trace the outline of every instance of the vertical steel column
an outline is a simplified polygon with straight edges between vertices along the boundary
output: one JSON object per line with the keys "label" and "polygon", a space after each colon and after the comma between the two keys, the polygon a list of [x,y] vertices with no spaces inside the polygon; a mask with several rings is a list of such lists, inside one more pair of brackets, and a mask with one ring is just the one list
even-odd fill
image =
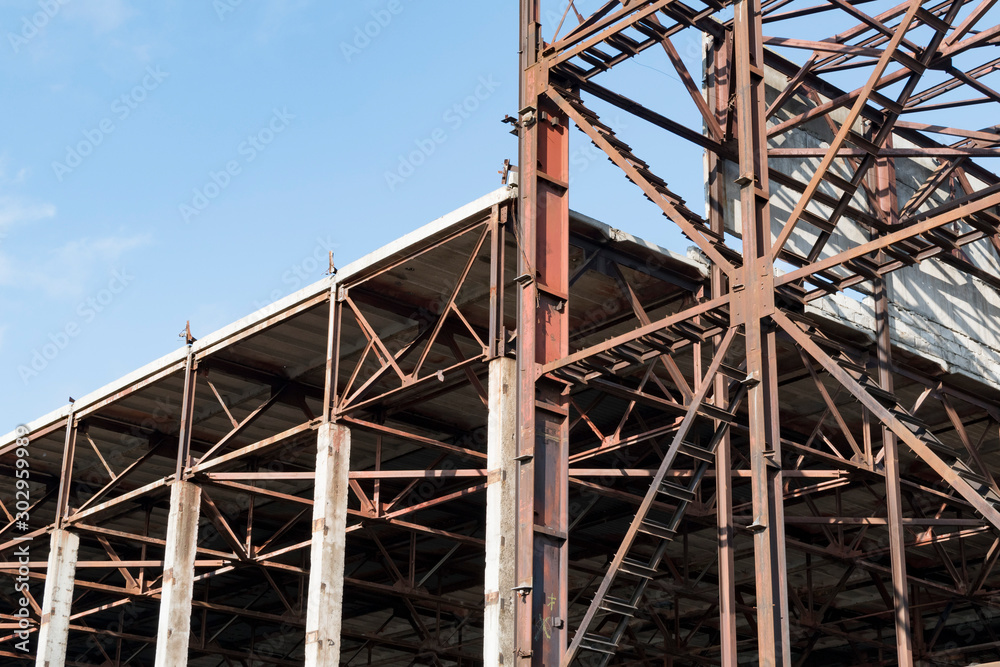
{"label": "vertical steel column", "polygon": [[[718,573],[720,628],[720,664],[724,667],[735,667],[738,663],[736,626],[735,572],[735,533],[733,520],[731,436],[727,429],[716,449],[716,498],[719,560]],[[730,60],[731,44],[728,38],[716,39],[706,36],[706,70],[708,86],[708,102],[713,108],[719,126],[725,128],[731,72]],[[725,209],[727,204],[724,163],[714,152],[706,151],[706,174],[709,191],[709,220],[713,233],[725,234]],[[714,263],[711,268],[711,298],[716,298],[724,294],[729,288],[725,272]],[[717,374],[714,379],[714,397],[725,397],[727,379],[723,374]]]}
{"label": "vertical steel column", "polygon": [[196,484],[185,480],[185,473],[190,464],[190,448],[195,388],[197,377],[197,362],[189,339],[185,371],[174,480],[170,485],[170,498],[164,560],[163,584],[160,602],[156,648],[154,662],[155,667],[182,667],[187,665],[191,621],[194,578],[194,564],[196,553],[201,490]]}
{"label": "vertical steel column", "polygon": [[[892,573],[897,662],[900,667],[913,667],[913,659],[905,552],[905,534],[903,529],[900,484],[900,471],[897,440],[890,428],[883,426],[882,430],[889,542]],[[886,391],[893,392],[889,295],[889,285],[885,278],[873,280],[878,371],[879,384]],[[880,210],[886,212],[889,224],[893,226],[899,222],[894,162],[892,158],[879,158],[876,163],[877,193]],[[891,136],[885,145],[891,148]]]}
{"label": "vertical steel column", "polygon": [[736,4],[734,25],[737,126],[736,130],[739,150],[741,230],[743,239],[743,285],[732,286],[734,319],[744,321],[749,389],[748,402],[754,545],[757,565],[756,588],[759,663],[763,666],[790,665],[790,648],[785,553],[778,396],[775,337],[769,317],[774,311],[774,284],[764,101],[765,95],[760,0],[741,0]]}
{"label": "vertical steel column", "polygon": [[197,376],[197,363],[190,343],[188,343],[188,352],[185,370],[185,377],[182,397],[181,420],[178,438],[178,449],[174,479],[178,481],[184,479],[185,471],[190,464],[190,449],[191,431],[193,423],[193,407]]}
{"label": "vertical steel column", "polygon": [[520,663],[538,665],[558,665],[566,644],[567,589],[568,409],[559,384],[537,378],[538,365],[564,357],[568,351],[568,119],[543,95],[548,86],[548,69],[538,58],[542,45],[539,21],[539,0],[521,0],[521,49],[519,141],[520,196],[518,237],[520,242],[517,353],[518,375],[518,511],[516,572],[518,592],[516,654]]}
{"label": "vertical steel column", "polygon": [[165,548],[163,581],[158,622],[157,639],[154,663],[155,667],[183,667],[187,665],[191,622],[194,573],[200,505],[200,487],[190,482],[176,480],[171,483],[170,503]]}
{"label": "vertical steel column", "polygon": [[318,429],[309,578],[308,582],[304,664],[308,667],[337,667],[340,658],[346,525],[349,478],[351,434],[349,429],[332,421],[336,414],[342,304],[339,283],[333,282],[330,289],[328,332],[324,378],[323,421]]}
{"label": "vertical steel column", "polygon": [[79,536],[64,529],[56,529],[50,535],[50,549],[46,574],[35,667],[63,667],[66,662],[68,635],[79,541]]}
{"label": "vertical steel column", "polygon": [[75,454],[75,450],[78,425],[75,418],[74,409],[71,403],[67,417],[66,428],[57,502],[54,524],[57,529],[62,527],[69,512],[69,499],[71,494]]}
{"label": "vertical steel column", "polygon": [[517,533],[517,500],[515,492],[516,475],[518,465],[516,461],[517,409],[516,403],[517,375],[516,360],[504,357],[497,357],[489,362],[488,483],[487,489],[484,639],[483,655],[485,667],[509,665],[515,652],[515,621],[514,612],[516,579],[515,572],[515,541],[511,538]]}
{"label": "vertical steel column", "polygon": [[55,527],[50,536],[50,552],[47,566],[36,662],[37,667],[60,667],[65,664],[68,638],[68,631],[79,542],[78,535],[66,531],[63,526],[69,513],[69,502],[71,494],[78,424],[71,404],[66,420],[66,431],[54,522]]}
{"label": "vertical steel column", "polygon": [[334,282],[330,289],[328,328],[328,338],[326,352],[326,362],[324,374],[323,422],[332,421],[337,401],[337,381],[339,369],[340,330],[342,310],[341,302],[338,297],[339,289],[339,284]]}
{"label": "vertical steel column", "polygon": [[337,667],[340,655],[347,507],[348,499],[351,434],[347,427],[329,422],[320,425],[318,434],[310,561],[310,574],[308,584],[304,666],[309,667]]}
{"label": "vertical steel column", "polygon": [[505,264],[505,232],[508,222],[510,208],[506,203],[494,205],[491,212],[490,227],[490,308],[488,353],[490,359],[506,355],[506,334],[504,326],[505,276],[504,272]]}

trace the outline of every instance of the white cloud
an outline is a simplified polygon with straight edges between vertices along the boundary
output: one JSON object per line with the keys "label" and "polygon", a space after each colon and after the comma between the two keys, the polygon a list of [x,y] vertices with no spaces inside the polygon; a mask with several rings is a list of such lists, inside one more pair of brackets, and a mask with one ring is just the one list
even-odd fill
{"label": "white cloud", "polygon": [[51,218],[56,215],[56,208],[53,204],[44,203],[38,204],[28,202],[19,197],[9,196],[0,196],[0,233],[6,228],[18,224],[32,222],[43,219]]}
{"label": "white cloud", "polygon": [[23,185],[29,172],[27,168],[23,167],[17,170],[16,174],[12,176],[8,175],[9,165],[9,159],[4,153],[0,157],[0,183],[7,185]]}
{"label": "white cloud", "polygon": [[151,243],[151,237],[147,234],[132,236],[119,235],[96,239],[84,238],[78,239],[33,257],[20,254],[15,258],[0,253],[0,285],[42,290],[48,298],[76,298],[85,293],[92,285],[95,279],[103,279],[111,267],[121,266],[123,257],[130,251]]}
{"label": "white cloud", "polygon": [[[19,224],[32,222],[43,219],[56,217],[56,206],[46,203],[35,203],[21,196],[9,195],[0,195],[0,241],[7,236],[9,228]],[[20,167],[14,174],[10,174],[10,160],[6,154],[0,154],[0,186],[10,187],[23,185],[27,179],[29,172],[28,168]]]}

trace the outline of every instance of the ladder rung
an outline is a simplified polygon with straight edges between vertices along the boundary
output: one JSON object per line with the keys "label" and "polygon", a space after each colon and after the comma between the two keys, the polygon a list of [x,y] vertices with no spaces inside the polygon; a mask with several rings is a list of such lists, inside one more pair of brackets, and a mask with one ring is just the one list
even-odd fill
{"label": "ladder rung", "polygon": [[716,232],[707,224],[699,219],[697,220],[690,220],[694,227],[710,241],[710,242],[724,244],[725,242],[725,237],[724,233]]}
{"label": "ladder rung", "polygon": [[628,617],[632,617],[638,611],[637,607],[627,600],[606,595],[599,606],[603,610]]}
{"label": "ladder rung", "polygon": [[577,56],[598,70],[605,71],[609,68],[605,62],[585,51],[577,54]]}
{"label": "ladder rung", "polygon": [[734,414],[724,409],[720,408],[708,403],[702,403],[699,410],[711,418],[727,422],[732,422],[735,418]]}
{"label": "ladder rung", "polygon": [[[585,79],[585,70],[570,61],[564,61],[558,65],[557,69],[562,76],[571,79]],[[571,99],[568,96],[567,99]]]}
{"label": "ladder rung", "polygon": [[804,210],[801,218],[803,221],[808,223],[827,233],[832,233],[836,227],[836,225],[828,220],[817,215]]}
{"label": "ladder rung", "polygon": [[642,339],[644,344],[653,349],[661,353],[668,355],[673,352],[672,346],[663,342],[659,339],[655,339],[651,336],[647,336]]}
{"label": "ladder rung", "polygon": [[646,339],[650,339],[672,348],[675,345],[682,340],[680,337],[674,336],[669,330],[661,330],[649,334],[643,338]]}
{"label": "ladder rung", "polygon": [[957,475],[973,486],[985,487],[989,490],[990,483],[983,476],[976,472],[969,470],[968,471],[956,469],[953,464],[950,468],[959,474]]}
{"label": "ladder rung", "polygon": [[747,375],[746,371],[734,366],[720,362],[718,369],[720,373],[732,379],[743,381]]}
{"label": "ladder rung", "polygon": [[818,336],[813,339],[816,344],[825,349],[834,351],[838,353],[845,353],[847,349],[845,346],[831,339],[822,336]]}
{"label": "ladder rung", "polygon": [[837,365],[846,370],[853,375],[854,375],[856,380],[860,376],[864,376],[867,372],[866,367],[855,362],[851,359],[840,356],[835,359]]}
{"label": "ladder rung", "polygon": [[657,570],[646,563],[627,558],[624,558],[619,568],[619,572],[630,575],[646,579],[652,579],[658,574]]}
{"label": "ladder rung", "polygon": [[566,379],[575,382],[583,381],[585,374],[580,372],[575,366],[568,366],[554,371],[551,373],[558,378]]}
{"label": "ladder rung", "polygon": [[840,291],[841,288],[835,283],[837,282],[820,278],[823,272],[818,272],[808,278],[814,284],[816,288],[825,292],[828,294],[835,294]]}
{"label": "ladder rung", "polygon": [[959,459],[959,454],[949,446],[943,443],[929,430],[919,436],[922,441],[933,451],[939,455],[946,458]]}
{"label": "ladder rung", "polygon": [[624,156],[628,157],[632,155],[632,150],[631,146],[622,140],[613,132],[609,132],[603,136],[610,144]]}
{"label": "ladder rung", "polygon": [[583,359],[577,364],[589,372],[606,373],[608,368],[599,364],[594,363],[587,359]]}
{"label": "ladder rung", "polygon": [[713,245],[718,252],[725,258],[731,262],[738,265],[742,265],[743,257],[742,253],[728,246],[723,242],[714,242]]}
{"label": "ladder rung", "polygon": [[788,298],[800,303],[804,303],[808,290],[801,284],[797,282],[792,283],[786,283],[778,288],[781,293]]}
{"label": "ladder rung", "polygon": [[911,414],[903,409],[899,408],[890,412],[901,422],[910,427],[917,429],[926,430],[927,426],[921,419]]}
{"label": "ladder rung", "polygon": [[996,222],[987,217],[979,215],[970,215],[964,219],[970,226],[982,232],[987,235],[992,235],[998,233]]}
{"label": "ladder rung", "polygon": [[[703,314],[703,320],[715,325],[715,326],[724,328],[729,326],[730,320],[729,312],[724,312],[720,309],[718,310],[712,310],[708,311]],[[739,261],[742,262],[742,256],[740,253],[736,253],[739,257]],[[722,244],[715,246],[718,247],[728,247]]]}
{"label": "ladder rung", "polygon": [[594,57],[602,61],[607,62],[613,59],[613,56],[602,51],[595,46],[586,48],[584,52],[589,54]]}
{"label": "ladder rung", "polygon": [[987,479],[979,473],[973,470],[960,459],[957,459],[950,467],[961,477],[967,481],[971,482],[989,488],[989,483]]}
{"label": "ladder rung", "polygon": [[620,347],[628,350],[634,354],[639,355],[647,353],[648,349],[643,345],[637,341],[630,341],[623,343]]}
{"label": "ladder rung", "polygon": [[671,540],[675,537],[676,531],[661,523],[647,519],[641,522],[638,528],[639,532],[666,540]]}
{"label": "ladder rung", "polygon": [[641,361],[641,356],[622,345],[611,349],[611,353],[616,356],[636,363]]}
{"label": "ladder rung", "polygon": [[988,481],[974,473],[970,475],[960,474],[959,476],[973,487],[976,492],[993,505],[1000,503],[1000,494],[990,486]]}
{"label": "ladder rung", "polygon": [[659,488],[659,493],[682,501],[689,502],[694,500],[695,496],[694,492],[687,487],[681,486],[670,481],[664,481]]}
{"label": "ladder rung", "polygon": [[599,635],[585,634],[580,643],[580,648],[609,655],[614,655],[617,651],[617,644],[609,640],[609,638]]}
{"label": "ladder rung", "polygon": [[847,141],[853,144],[860,149],[863,150],[871,155],[878,155],[880,148],[879,146],[859,133],[851,131],[848,135]]}
{"label": "ladder rung", "polygon": [[660,24],[654,22],[648,18],[644,18],[639,20],[634,26],[635,29],[650,37],[660,40],[667,34],[667,29]]}
{"label": "ladder rung", "polygon": [[643,162],[643,166],[638,167],[637,170],[641,176],[654,186],[657,190],[659,192],[665,196],[669,193],[674,196],[674,202],[682,201],[667,188],[664,180],[649,170],[647,164]]}
{"label": "ladder rung", "polygon": [[953,250],[959,247],[956,242],[958,237],[957,235],[944,228],[936,228],[927,231],[923,234],[930,242],[943,247],[948,250]]}
{"label": "ladder rung", "polygon": [[877,271],[877,266],[872,263],[861,261],[864,258],[859,258],[845,262],[845,266],[853,272],[870,279],[876,279],[880,277]]}
{"label": "ladder rung", "polygon": [[887,407],[894,407],[898,405],[898,400],[894,394],[879,387],[868,380],[866,375],[862,380],[861,384],[870,395],[878,401]]}
{"label": "ladder rung", "polygon": [[678,449],[678,452],[699,460],[710,463],[715,461],[715,453],[709,450],[694,444],[687,442],[682,442]]}
{"label": "ladder rung", "polygon": [[631,55],[635,55],[638,51],[639,43],[627,36],[621,33],[616,33],[608,37],[605,42],[611,45],[624,53]]}
{"label": "ladder rung", "polygon": [[905,265],[915,265],[917,260],[907,251],[890,245],[883,249],[885,253],[896,260],[901,262]]}
{"label": "ladder rung", "polygon": [[823,173],[822,179],[837,188],[844,191],[850,190],[852,186],[849,181],[848,181],[829,170]]}

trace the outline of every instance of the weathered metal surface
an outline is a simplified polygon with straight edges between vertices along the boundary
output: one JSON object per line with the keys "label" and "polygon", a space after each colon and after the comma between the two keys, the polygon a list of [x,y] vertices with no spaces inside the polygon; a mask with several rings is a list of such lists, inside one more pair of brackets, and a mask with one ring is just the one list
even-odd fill
{"label": "weathered metal surface", "polygon": [[[195,666],[234,663],[303,664],[321,635],[337,643],[317,664],[650,664],[810,664],[819,658],[847,664],[968,663],[996,658],[999,520],[1000,400],[997,390],[1000,182],[989,169],[1000,139],[997,126],[951,127],[953,108],[996,110],[993,0],[896,4],[647,1],[605,4],[588,18],[571,2],[553,17],[540,2],[521,2],[520,164],[502,188],[315,284],[31,425],[30,523],[22,530],[5,491],[1,572],[13,573],[18,537],[34,539],[28,579],[35,587],[54,576],[39,538],[62,527],[81,536],[65,664],[149,663],[165,640],[157,625],[161,605],[192,629],[175,659]],[[568,211],[573,124],[655,205],[698,248],[688,260]],[[624,143],[620,118],[635,119],[705,152],[707,216],[688,205],[664,178],[676,167],[647,146]],[[341,465],[342,540],[313,540],[312,514],[321,511],[313,432],[351,428],[351,469]],[[208,522],[186,554],[191,595],[177,603],[167,494],[179,480],[203,497]],[[624,96],[609,71],[631,59],[656,57],[677,74],[678,92],[666,109]],[[516,365],[516,398],[500,401],[488,367]],[[16,617],[0,613],[0,656],[16,659]],[[516,413],[517,449],[492,446],[505,410]],[[18,445],[0,440],[0,476],[14,480]],[[313,591],[312,568],[331,586],[344,583],[339,607]],[[698,90],[688,47],[704,40],[703,90]],[[704,128],[692,130],[676,111],[683,103]],[[30,596],[33,638],[42,605]],[[593,112],[598,106],[622,114],[609,121]],[[847,29],[822,35],[827,20]]]}

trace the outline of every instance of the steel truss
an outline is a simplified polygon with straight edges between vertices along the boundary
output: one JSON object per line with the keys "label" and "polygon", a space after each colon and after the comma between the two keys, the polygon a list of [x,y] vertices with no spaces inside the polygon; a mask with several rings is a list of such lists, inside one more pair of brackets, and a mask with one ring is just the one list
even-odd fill
{"label": "steel truss", "polygon": [[[900,390],[901,365],[893,356],[890,332],[894,326],[887,285],[892,273],[923,261],[939,262],[996,289],[996,261],[972,261],[963,247],[998,248],[1000,182],[973,158],[997,157],[998,126],[970,130],[902,120],[909,113],[1000,101],[982,77],[999,67],[983,47],[997,43],[998,29],[979,25],[994,3],[908,1],[871,16],[855,4],[834,1],[801,8],[779,0],[692,4],[669,0],[607,3],[587,18],[577,13],[578,25],[549,43],[542,40],[541,2],[522,0],[521,235],[544,240],[526,257],[543,257],[547,266],[565,264],[566,244],[551,230],[553,209],[567,204],[566,176],[558,169],[568,153],[564,130],[571,122],[695,244],[711,267],[710,283],[693,301],[654,321],[635,304],[637,327],[557,359],[519,354],[523,395],[553,380],[565,383],[564,396],[590,390],[629,401],[623,420],[643,401],[677,417],[671,425],[632,436],[663,438],[652,468],[632,474],[651,478],[633,486],[637,508],[606,566],[586,587],[570,596],[576,609],[557,608],[559,631],[522,639],[518,654],[536,664],[603,664],[630,660],[734,664],[751,654],[762,664],[808,664],[818,645],[835,651],[839,639],[849,664],[908,664],[931,659],[955,602],[948,603],[928,641],[922,607],[927,591],[913,581],[914,557],[905,526],[928,517],[913,505],[913,468],[945,488],[946,501],[967,504],[990,536],[1000,525],[996,482],[981,442],[975,444],[950,398],[940,398],[959,443],[946,443],[917,413],[935,390],[928,386],[911,405]],[[672,632],[651,604],[655,583],[678,574],[668,555],[694,512],[717,515],[718,557],[714,570],[720,599],[684,634],[676,623]],[[705,150],[709,196],[707,219],[692,210],[593,109],[614,107]],[[648,49],[663,49],[701,118],[699,133],[655,110],[598,83],[608,72]],[[830,612],[865,554],[864,532],[847,539],[845,525],[888,527],[888,567],[868,571],[887,609],[875,628],[830,624]],[[876,341],[870,350],[845,348],[830,331],[807,315],[809,303],[851,288],[874,295]],[[857,557],[817,610],[808,546],[802,583],[796,531],[820,521],[833,550],[847,549]],[[816,500],[832,492],[837,500],[851,482],[818,468],[840,468],[846,460],[852,469],[879,475],[877,505],[860,517],[825,517]],[[684,30],[705,35],[705,88],[700,90],[671,40]],[[828,38],[801,40],[796,18],[846,12],[858,25]],[[936,161],[908,201],[897,201],[897,166],[922,158]],[[805,380],[823,413],[811,425],[803,423],[787,392],[797,378]],[[540,566],[536,559],[532,595],[565,588],[573,567]],[[733,549],[748,533],[756,566],[753,587],[738,579]],[[521,452],[532,437],[527,427],[550,409],[521,402]],[[559,319],[537,314],[535,339],[563,337]],[[942,547],[935,553],[958,591],[971,589]],[[789,212],[775,217],[771,202],[778,191],[793,194]],[[982,97],[938,103],[937,98],[965,86]],[[852,70],[858,88],[843,92],[829,77]],[[777,54],[774,47],[804,50],[808,57],[799,65]],[[816,148],[795,146],[795,134],[810,131],[821,138]],[[746,476],[750,496],[736,507],[734,483]],[[538,310],[547,306],[526,284],[521,299]],[[796,488],[799,474],[832,475],[830,479]],[[791,516],[793,498],[804,498],[812,516]],[[560,279],[534,271],[538,291]],[[997,404],[985,402],[979,419],[992,420]],[[540,509],[535,495],[535,514],[559,511],[559,499]],[[575,443],[564,432],[562,444],[572,462]],[[798,157],[795,173],[775,165]],[[987,550],[982,571],[995,562]]]}
{"label": "steel truss", "polygon": [[[14,576],[19,545],[31,540],[30,633],[52,621],[39,587],[61,576],[48,562],[48,536],[78,538],[64,664],[153,665],[162,610],[171,605],[192,621],[183,652],[171,664],[672,664],[963,664],[1000,659],[998,618],[1000,396],[993,385],[948,374],[892,337],[898,316],[888,292],[895,277],[935,264],[996,290],[1000,181],[979,163],[996,155],[1000,127],[965,129],[904,120],[910,113],[1000,102],[984,78],[999,66],[988,56],[1000,33],[982,24],[994,2],[910,2],[875,12],[868,3],[828,2],[801,8],[785,0],[692,5],[672,0],[609,2],[587,18],[569,4],[578,24],[550,43],[543,42],[538,0],[521,0],[520,157],[516,183],[363,263],[148,367],[119,384],[31,425],[30,531],[18,527],[12,493],[0,493],[2,569]],[[699,248],[704,264],[683,259],[569,212],[570,125],[575,125]],[[706,151],[708,216],[697,215],[593,110],[613,106]],[[666,55],[705,127],[699,132],[613,90],[606,73],[648,49]],[[330,544],[341,560],[322,563],[343,586],[343,600],[320,609],[338,618],[336,637],[315,624],[312,572]],[[816,308],[851,289],[870,295],[872,335]],[[178,508],[195,511],[189,601],[177,593],[183,573],[174,569]],[[780,32],[801,16],[849,15],[857,25],[822,41]],[[706,35],[704,91],[674,45],[682,30]],[[317,505],[336,470],[344,471],[345,523],[340,529]],[[513,414],[515,447],[498,467],[489,457],[498,426],[489,411]],[[14,649],[19,618],[0,613],[0,656],[9,661],[33,659]],[[898,172],[916,159],[928,166],[903,200]],[[0,475],[15,480],[16,442],[0,443]],[[484,588],[487,553],[501,553],[500,589]],[[495,386],[495,367],[516,358],[513,387]],[[510,519],[511,532],[497,531],[486,514],[492,502]],[[825,139],[816,148],[789,139],[806,130]],[[790,192],[795,204],[779,214],[775,194]],[[857,79],[851,91],[830,84],[845,72]],[[325,447],[350,465],[319,464]],[[799,64],[776,53],[778,48],[806,51]],[[0,597],[17,607],[9,585]]]}

